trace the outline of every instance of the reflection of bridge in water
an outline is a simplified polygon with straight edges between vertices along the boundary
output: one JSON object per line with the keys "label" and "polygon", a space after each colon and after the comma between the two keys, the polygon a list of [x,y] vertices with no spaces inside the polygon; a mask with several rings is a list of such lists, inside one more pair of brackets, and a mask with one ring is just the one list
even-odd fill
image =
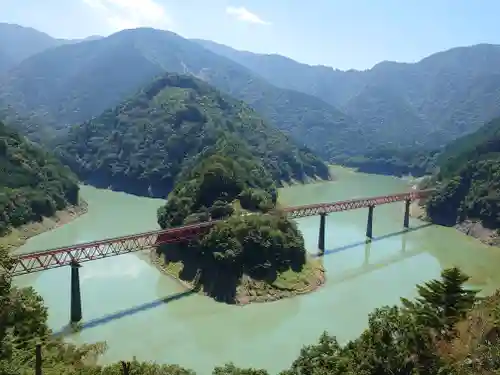
{"label": "reflection of bridge in water", "polygon": [[[189,225],[112,238],[20,255],[14,258],[14,266],[5,271],[12,276],[18,276],[71,265],[71,278],[70,287],[71,291],[70,316],[71,322],[79,322],[82,318],[82,308],[79,270],[81,263],[144,250],[165,244],[180,243],[194,239],[207,232],[215,225],[224,220],[212,220]],[[403,226],[409,230],[410,202],[429,196],[434,190],[430,189],[390,195],[352,199],[348,200],[283,208],[283,212],[291,219],[319,215],[320,221],[318,240],[318,247],[321,253],[325,254],[326,216],[331,213],[358,209],[363,208],[368,208],[368,214],[366,232],[366,238],[373,240],[373,230],[374,210],[376,206],[397,202],[405,202],[405,210],[403,220]]]}
{"label": "reflection of bridge in water", "polygon": [[[313,256],[318,257],[322,257],[338,253],[364,245],[365,254],[363,265],[352,270],[333,275],[331,274],[327,274],[327,284],[338,284],[384,268],[425,252],[420,248],[409,251],[406,251],[406,237],[407,233],[419,230],[430,226],[433,224],[427,223],[415,227],[373,238],[371,240],[361,241],[329,250],[325,250],[324,254],[320,253]],[[401,251],[374,264],[369,263],[370,254],[372,243],[378,241],[397,236],[401,236],[402,240],[402,246]]]}
{"label": "reflection of bridge in water", "polygon": [[[417,249],[406,252],[406,234],[431,226],[433,224],[423,224],[418,226],[400,231],[372,238],[371,240],[358,242],[349,244],[333,249],[325,250],[324,254],[320,253],[312,256],[315,257],[323,257],[338,253],[359,247],[364,245],[365,256],[363,265],[353,270],[336,274],[331,273],[327,274],[327,284],[333,285],[342,283],[397,263],[422,253],[426,250]],[[80,330],[94,328],[107,323],[143,312],[197,294],[191,290],[187,290],[182,292],[177,293],[142,304],[125,309],[94,319],[82,323],[79,327]],[[398,253],[388,257],[375,264],[370,264],[369,260],[372,243],[397,236],[401,236],[402,242],[402,248]],[[55,334],[62,335],[74,332],[64,327]]]}

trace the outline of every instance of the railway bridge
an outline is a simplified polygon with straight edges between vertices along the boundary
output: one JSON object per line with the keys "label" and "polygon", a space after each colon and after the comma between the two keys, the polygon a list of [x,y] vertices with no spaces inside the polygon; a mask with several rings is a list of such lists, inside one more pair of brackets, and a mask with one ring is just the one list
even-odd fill
{"label": "railway bridge", "polygon": [[[142,250],[165,244],[177,243],[200,236],[222,220],[213,220],[174,228],[152,231],[130,235],[83,243],[47,250],[19,255],[15,257],[13,267],[5,271],[13,277],[65,266],[71,266],[71,309],[70,318],[71,322],[79,322],[82,318],[81,296],[80,289],[79,270],[81,263]],[[368,213],[366,229],[366,238],[369,242],[373,237],[373,231],[374,207],[395,202],[405,202],[405,208],[403,220],[403,227],[409,229],[409,211],[411,202],[429,196],[434,190],[416,190],[406,193],[354,199],[325,203],[288,207],[282,211],[291,219],[313,216],[320,216],[320,220],[318,240],[319,255],[324,254],[325,248],[326,216],[331,213],[339,212],[364,208],[368,208]]]}

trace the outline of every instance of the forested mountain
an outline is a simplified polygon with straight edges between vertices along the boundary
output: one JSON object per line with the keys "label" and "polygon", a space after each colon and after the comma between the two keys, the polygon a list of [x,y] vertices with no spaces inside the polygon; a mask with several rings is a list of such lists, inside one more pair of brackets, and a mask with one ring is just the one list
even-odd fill
{"label": "forested mountain", "polygon": [[76,177],[51,154],[45,151],[38,146],[26,140],[15,131],[0,122],[0,236],[6,233],[9,227],[16,227],[31,221],[38,221],[44,216],[52,216],[56,211],[64,208],[69,204],[78,204],[78,188]]}
{"label": "forested mountain", "polygon": [[233,148],[238,156],[264,168],[276,182],[293,179],[302,180],[307,176],[317,176],[328,179],[328,167],[307,149],[298,147],[283,134],[267,124],[248,106],[216,90],[204,82],[191,76],[166,73],[156,79],[134,96],[95,118],[71,128],[68,135],[60,139],[57,152],[82,178],[98,186],[108,186],[142,195],[165,196],[170,190],[176,177],[190,169],[199,159],[210,154],[214,149]]}
{"label": "forested mountain", "polygon": [[466,219],[479,220],[487,227],[495,229],[500,227],[500,118],[496,118],[472,134],[463,137],[450,144],[438,158],[437,163],[440,169],[439,173],[435,178],[438,190],[428,203],[428,214],[437,223],[448,225],[453,225]]}
{"label": "forested mountain", "polygon": [[484,123],[500,114],[500,46],[486,44],[457,48],[434,54],[415,64],[383,62],[366,71],[342,71],[322,66],[311,66],[277,55],[263,55],[240,51],[209,41],[197,40],[203,46],[243,65],[279,87],[296,90],[315,96],[336,107],[363,125],[363,131],[370,135],[373,147],[386,143],[391,144],[393,148],[406,147],[413,144],[430,148],[438,147],[455,138],[476,130]]}
{"label": "forested mountain", "polygon": [[62,44],[59,40],[53,38],[46,34],[31,28],[23,27],[18,25],[5,23],[0,23],[0,74],[25,59],[48,48]]}
{"label": "forested mountain", "polygon": [[352,120],[330,105],[315,97],[299,92],[277,88],[239,64],[205,49],[196,43],[169,32],[145,28],[123,31],[101,39],[74,44],[68,44],[42,52],[22,62],[0,82],[0,96],[22,113],[34,114],[44,117],[47,122],[59,127],[84,121],[119,103],[153,78],[164,71],[192,74],[208,82],[224,92],[247,103],[278,128],[293,135],[297,139],[313,147],[315,152],[325,153],[325,140],[333,143],[332,150],[349,152],[352,145],[351,139],[356,138],[359,145],[362,136],[360,128]]}
{"label": "forested mountain", "polygon": [[72,44],[85,41],[96,40],[102,38],[101,36],[91,36],[81,39],[60,39],[54,38],[44,33],[29,27],[24,27],[19,25],[0,22],[0,74],[13,67],[25,59],[38,53],[50,48],[65,44]]}
{"label": "forested mountain", "polygon": [[429,169],[420,156],[438,149],[451,140],[475,130],[483,123],[500,114],[500,46],[482,45],[455,49],[433,55],[415,64],[383,62],[366,71],[340,71],[320,66],[312,67],[278,55],[261,55],[238,51],[207,41],[190,41],[170,32],[143,28],[123,31],[104,38],[91,38],[84,43],[72,41],[59,41],[60,45],[25,59],[0,80],[0,98],[33,124],[47,124],[56,129],[85,121],[122,101],[156,76],[165,71],[195,75],[228,94],[247,103],[272,124],[326,159],[347,164],[378,173],[421,174]]}

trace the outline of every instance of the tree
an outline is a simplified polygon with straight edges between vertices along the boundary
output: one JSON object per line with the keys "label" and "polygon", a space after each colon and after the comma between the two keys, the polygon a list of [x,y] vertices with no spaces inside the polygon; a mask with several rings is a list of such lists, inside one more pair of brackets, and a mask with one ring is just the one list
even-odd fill
{"label": "tree", "polygon": [[443,270],[441,274],[441,280],[433,280],[417,287],[419,296],[416,301],[412,301],[402,298],[403,304],[408,311],[416,314],[418,323],[424,326],[432,328],[441,336],[446,336],[452,333],[454,327],[457,322],[465,317],[466,312],[471,309],[475,302],[477,291],[464,289],[464,284],[470,278],[457,268],[452,268]]}
{"label": "tree", "polygon": [[331,336],[324,332],[320,337],[318,343],[313,345],[309,345],[302,348],[298,358],[292,363],[291,368],[281,373],[281,375],[320,375],[327,374],[332,375],[351,374],[347,371],[350,367],[350,358],[346,355],[346,351],[340,347],[335,337]]}

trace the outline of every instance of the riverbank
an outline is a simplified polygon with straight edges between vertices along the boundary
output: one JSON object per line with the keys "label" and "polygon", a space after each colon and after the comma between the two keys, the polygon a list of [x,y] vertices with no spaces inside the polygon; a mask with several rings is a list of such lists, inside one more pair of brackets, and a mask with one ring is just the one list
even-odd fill
{"label": "riverbank", "polygon": [[[466,220],[456,224],[453,227],[458,231],[474,238],[489,246],[500,246],[500,237],[497,230],[495,230],[484,227],[480,221]],[[410,208],[410,216],[417,218],[423,221],[430,222],[430,219],[427,217],[425,207],[420,200],[411,203]]]}
{"label": "riverbank", "polygon": [[[300,295],[314,292],[324,285],[326,281],[325,271],[320,260],[308,257],[301,271],[295,272],[291,270],[281,273],[278,277],[272,284],[262,281],[252,279],[246,275],[243,275],[236,289],[233,301],[225,301],[226,303],[240,305],[246,305],[252,303],[260,303],[276,301],[281,299],[294,297]],[[208,297],[208,293],[201,287],[196,287],[195,277],[189,280],[182,276],[184,268],[182,261],[170,261],[166,262],[158,252],[154,249],[150,251],[150,258],[151,262],[159,271],[175,280],[187,290],[192,290]]]}
{"label": "riverbank", "polygon": [[336,180],[334,172],[334,168],[339,166],[329,165],[329,177],[328,179],[324,179],[318,176],[311,177],[307,175],[304,181],[300,181],[293,179],[287,182],[288,181],[280,181],[281,184],[283,188],[287,188],[298,185],[304,185],[321,183],[326,182],[331,182]]}
{"label": "riverbank", "polygon": [[76,206],[69,206],[63,210],[57,211],[53,217],[45,217],[39,222],[28,223],[16,228],[13,228],[9,234],[0,238],[0,247],[6,248],[7,250],[11,251],[25,244],[28,239],[45,232],[52,230],[68,223],[74,220],[80,216],[88,212],[88,204],[83,200],[81,200],[80,204]]}

